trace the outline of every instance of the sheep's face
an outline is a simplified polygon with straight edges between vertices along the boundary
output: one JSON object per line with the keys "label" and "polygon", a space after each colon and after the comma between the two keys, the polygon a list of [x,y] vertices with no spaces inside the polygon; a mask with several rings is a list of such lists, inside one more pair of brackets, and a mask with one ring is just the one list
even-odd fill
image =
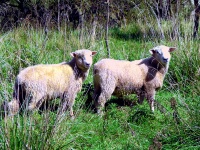
{"label": "sheep's face", "polygon": [[150,52],[155,59],[161,64],[164,66],[166,66],[169,62],[171,57],[170,52],[174,51],[176,48],[174,47],[169,47],[162,45],[160,46],[158,46],[150,50]]}
{"label": "sheep's face", "polygon": [[71,56],[75,58],[76,59],[76,63],[78,67],[82,70],[87,70],[91,67],[92,63],[92,57],[97,53],[96,51],[92,51],[84,49],[82,50],[78,50],[76,51],[71,53]]}

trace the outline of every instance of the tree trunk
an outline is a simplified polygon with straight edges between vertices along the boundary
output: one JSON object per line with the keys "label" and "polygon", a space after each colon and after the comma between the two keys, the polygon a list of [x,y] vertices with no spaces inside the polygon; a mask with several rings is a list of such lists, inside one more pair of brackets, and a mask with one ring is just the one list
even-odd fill
{"label": "tree trunk", "polygon": [[166,17],[168,20],[171,16],[171,0],[167,0],[166,5]]}
{"label": "tree trunk", "polygon": [[194,38],[196,38],[198,33],[199,21],[200,9],[200,5],[198,5],[198,0],[194,0],[195,8],[194,24],[193,37]]}
{"label": "tree trunk", "polygon": [[109,10],[110,12],[109,7],[109,0],[107,0],[107,13],[106,26],[106,34],[105,39],[107,51],[107,55],[109,59],[110,57],[110,51],[108,39],[109,25],[109,14],[110,16],[109,12],[110,14]]}
{"label": "tree trunk", "polygon": [[82,9],[81,7],[79,10],[78,8],[79,16],[79,28],[80,32],[79,37],[81,45],[82,45],[83,40],[83,36],[84,22],[84,15],[81,9]]}
{"label": "tree trunk", "polygon": [[[147,2],[146,1],[147,7],[148,5],[151,11],[155,17],[157,21],[158,27],[160,30],[160,37],[161,39],[165,39],[164,31],[163,30],[161,24],[161,19],[159,15],[156,15],[156,13],[151,5]],[[157,8],[158,8],[158,7],[157,6]]]}
{"label": "tree trunk", "polygon": [[163,13],[165,8],[163,6],[163,0],[158,0],[157,3],[157,7],[158,17],[159,19],[163,18],[163,14],[165,13]]}
{"label": "tree trunk", "polygon": [[58,7],[58,12],[57,21],[58,31],[60,31],[60,0],[58,0],[58,5],[57,3]]}
{"label": "tree trunk", "polygon": [[91,43],[93,44],[95,40],[96,36],[96,32],[97,22],[97,17],[98,16],[94,15],[92,26],[91,39]]}

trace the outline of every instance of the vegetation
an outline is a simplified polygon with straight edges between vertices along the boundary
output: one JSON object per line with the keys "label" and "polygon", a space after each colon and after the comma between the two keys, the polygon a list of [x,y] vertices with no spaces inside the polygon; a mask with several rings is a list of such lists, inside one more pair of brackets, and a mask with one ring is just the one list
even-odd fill
{"label": "vegetation", "polygon": [[[109,38],[110,58],[132,60],[144,58],[150,55],[148,50],[155,46],[163,44],[169,46],[174,46],[178,48],[172,55],[172,59],[170,63],[169,71],[165,79],[163,88],[157,92],[156,99],[159,102],[155,113],[151,113],[147,101],[142,105],[135,105],[136,98],[134,94],[124,97],[122,101],[113,96],[107,105],[104,116],[100,117],[94,114],[91,96],[92,90],[92,74],[92,70],[84,85],[83,90],[79,93],[74,105],[75,119],[70,121],[68,112],[58,120],[58,118],[56,110],[37,111],[27,114],[26,112],[6,119],[1,118],[0,123],[0,149],[96,149],[162,149],[183,149],[192,150],[200,148],[200,102],[200,46],[198,36],[194,40],[193,35],[193,22],[189,21],[189,16],[191,8],[190,5],[185,5],[185,9],[179,9],[181,11],[167,20],[164,16],[157,19],[151,9],[152,4],[148,5],[148,10],[144,4],[139,5],[136,1],[134,7],[131,11],[135,16],[135,20],[131,19],[127,22],[117,26],[112,24],[114,20],[110,20]],[[6,31],[2,30],[0,37],[0,64],[1,68],[0,73],[0,104],[5,100],[9,102],[12,98],[12,90],[15,78],[21,69],[28,66],[42,63],[46,64],[55,63],[59,63],[70,59],[69,53],[77,49],[86,48],[93,50],[97,50],[98,54],[94,58],[94,63],[103,58],[107,58],[107,49],[102,24],[98,23],[95,38],[92,39],[90,27],[93,22],[88,22],[83,29],[79,28],[72,29],[67,23],[60,24],[60,28],[48,28],[48,32],[43,27],[36,26],[32,23],[27,26],[27,22],[21,22],[18,26]],[[131,17],[128,13],[123,17]],[[111,12],[110,16],[114,17]]]}

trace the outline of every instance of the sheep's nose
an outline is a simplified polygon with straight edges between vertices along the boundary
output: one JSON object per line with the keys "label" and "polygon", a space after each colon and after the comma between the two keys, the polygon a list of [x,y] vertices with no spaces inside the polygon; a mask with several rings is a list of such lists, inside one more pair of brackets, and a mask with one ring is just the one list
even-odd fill
{"label": "sheep's nose", "polygon": [[168,58],[164,58],[162,59],[166,62],[168,62]]}
{"label": "sheep's nose", "polygon": [[90,67],[90,63],[86,63],[88,62],[85,63],[86,67]]}

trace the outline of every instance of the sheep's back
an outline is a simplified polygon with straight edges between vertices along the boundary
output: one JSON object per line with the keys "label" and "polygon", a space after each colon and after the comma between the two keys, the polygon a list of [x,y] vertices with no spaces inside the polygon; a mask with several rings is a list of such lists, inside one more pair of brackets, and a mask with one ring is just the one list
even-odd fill
{"label": "sheep's back", "polygon": [[52,89],[52,91],[60,90],[64,90],[68,86],[73,74],[73,72],[72,68],[68,65],[57,64],[54,64],[50,65],[39,65],[33,66],[26,68],[19,73],[18,77],[17,77],[20,84],[25,84],[26,87],[30,89],[37,90],[41,90],[50,93]]}
{"label": "sheep's back", "polygon": [[142,72],[140,68],[137,64],[138,63],[133,63],[129,61],[122,60],[106,59],[102,59],[101,61],[97,62],[94,66],[94,74],[96,70],[96,74],[97,73],[112,72],[114,76],[116,76],[120,78],[118,79],[129,78],[128,80],[130,80],[130,78],[137,78],[141,76],[142,74]]}
{"label": "sheep's back", "polygon": [[98,74],[101,79],[101,82],[105,82],[103,81],[109,78],[110,79],[115,80],[116,84],[115,96],[116,95],[120,95],[118,94],[126,91],[127,93],[131,93],[136,90],[141,88],[143,85],[144,80],[144,76],[142,71],[140,67],[139,67],[137,63],[133,63],[129,61],[125,61],[109,59],[103,59],[94,65],[94,74]]}

